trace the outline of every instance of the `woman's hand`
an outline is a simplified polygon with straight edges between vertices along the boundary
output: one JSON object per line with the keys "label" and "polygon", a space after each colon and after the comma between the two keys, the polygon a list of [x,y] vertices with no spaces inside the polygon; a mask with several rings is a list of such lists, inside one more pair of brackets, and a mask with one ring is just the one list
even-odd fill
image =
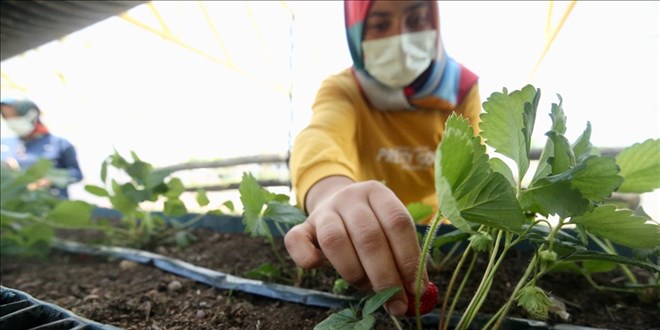
{"label": "woman's hand", "polygon": [[[390,287],[401,287],[410,292],[415,292],[415,281],[420,251],[415,225],[405,207],[392,191],[382,184],[376,181],[356,183],[343,176],[332,176],[324,179],[315,184],[308,192],[306,202],[309,216],[305,222],[291,229],[285,236],[285,245],[290,255],[296,264],[307,269],[318,267],[327,258],[341,276],[358,289],[372,289],[377,292]],[[390,313],[397,316],[403,316],[407,309],[407,298],[402,291],[385,305]],[[426,271],[424,271],[423,288],[428,282]]]}

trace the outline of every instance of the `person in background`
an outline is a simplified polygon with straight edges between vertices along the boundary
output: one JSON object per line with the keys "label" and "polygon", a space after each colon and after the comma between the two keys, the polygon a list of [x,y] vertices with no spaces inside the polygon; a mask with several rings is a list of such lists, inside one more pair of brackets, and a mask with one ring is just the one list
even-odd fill
{"label": "person in background", "polygon": [[[298,204],[308,213],[307,221],[294,227],[285,235],[285,245],[294,262],[305,269],[318,267],[327,259],[344,279],[359,289],[372,289],[377,292],[390,287],[402,287],[409,292],[415,292],[415,278],[420,252],[415,226],[405,205],[416,201],[438,207],[434,187],[434,170],[435,150],[442,137],[446,119],[453,112],[468,118],[477,134],[481,104],[476,75],[450,57],[444,49],[440,33],[438,3],[434,1],[344,1],[346,33],[354,66],[326,79],[322,84],[313,105],[311,122],[296,138],[291,151],[290,167]],[[391,315],[403,316],[407,309],[407,297],[401,292],[385,305]],[[428,286],[428,274],[423,272],[423,290]]]}
{"label": "person in background", "polygon": [[53,168],[66,171],[68,175],[67,186],[57,187],[48,178],[43,178],[29,185],[28,188],[33,189],[45,188],[58,197],[68,199],[68,184],[77,182],[82,180],[82,173],[78,163],[76,151],[73,145],[65,139],[51,134],[40,118],[41,111],[35,103],[26,99],[4,99],[0,100],[0,110],[5,123],[17,136],[3,137],[0,143],[0,155],[3,166],[15,169],[27,169],[41,158],[49,159],[53,164]]}

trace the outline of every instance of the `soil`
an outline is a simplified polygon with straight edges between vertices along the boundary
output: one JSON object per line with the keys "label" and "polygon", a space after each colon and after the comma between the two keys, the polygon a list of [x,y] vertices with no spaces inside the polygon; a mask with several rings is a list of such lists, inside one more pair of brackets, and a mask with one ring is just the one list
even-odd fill
{"label": "soil", "polygon": [[[323,308],[304,306],[240,292],[221,290],[167,273],[150,266],[103,258],[69,254],[54,251],[45,259],[1,256],[0,281],[3,286],[23,291],[39,299],[50,302],[94,321],[127,329],[311,329],[334,311]],[[599,291],[590,286],[582,276],[566,273],[555,273],[544,278],[539,284],[566,304],[571,317],[569,323],[552,316],[549,323],[568,323],[596,328],[617,329],[660,329],[660,318],[657,303],[643,304],[634,295]],[[199,229],[194,232],[197,240],[186,249],[165,245],[158,248],[155,252],[187,261],[196,265],[241,276],[263,263],[276,263],[270,243],[241,234],[218,233]],[[493,313],[505,301],[529,259],[525,252],[513,251],[498,275],[499,281],[493,286],[483,313]],[[330,292],[336,273],[329,267],[324,267],[316,272],[307,272],[300,286]],[[441,290],[446,286],[453,267],[449,266],[446,271],[431,271],[431,277]],[[376,329],[394,329],[394,323],[383,313],[377,313]],[[292,271],[293,263],[288,257],[280,239],[276,239],[275,246]],[[272,281],[291,285],[296,276],[294,271]],[[597,281],[621,281],[619,274],[614,273],[608,277],[600,276]],[[510,315],[529,318],[514,306]],[[407,329],[415,328],[405,319],[402,326]]]}

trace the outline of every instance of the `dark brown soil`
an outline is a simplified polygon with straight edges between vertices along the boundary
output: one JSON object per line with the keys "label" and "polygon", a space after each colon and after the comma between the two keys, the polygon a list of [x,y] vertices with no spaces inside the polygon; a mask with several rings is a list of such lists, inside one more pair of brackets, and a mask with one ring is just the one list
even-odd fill
{"label": "dark brown soil", "polygon": [[[54,303],[79,315],[95,321],[128,329],[310,329],[334,311],[285,302],[235,291],[220,290],[170,274],[149,266],[93,257],[54,252],[46,259],[28,259],[2,256],[0,271],[2,285],[23,291],[39,299]],[[613,329],[648,329],[660,327],[660,315],[657,304],[642,304],[635,296],[596,291],[580,276],[564,273],[547,276],[540,285],[565,302],[572,318],[570,323],[591,327]],[[241,276],[247,271],[267,262],[276,263],[270,244],[241,234],[227,234],[196,230],[197,240],[193,245],[183,250],[173,246],[161,246],[155,252],[187,261],[196,265]],[[482,309],[486,313],[492,313],[503,303],[522,272],[519,268],[526,265],[529,257],[517,250],[510,255],[509,262],[501,267],[498,285],[493,287],[487,305]],[[330,292],[335,275],[331,268],[326,267],[317,272],[305,274],[301,286]],[[273,280],[290,284],[296,279],[293,264],[287,256],[281,241],[275,241],[278,249],[292,273]],[[446,271],[432,274],[432,278],[441,290],[446,286],[453,267]],[[376,329],[393,329],[395,324],[383,313],[379,313]],[[527,318],[514,306],[511,315]],[[403,322],[404,328],[412,328],[411,324]],[[177,289],[173,287],[177,281],[182,285]],[[602,281],[609,281],[613,278],[598,278]]]}

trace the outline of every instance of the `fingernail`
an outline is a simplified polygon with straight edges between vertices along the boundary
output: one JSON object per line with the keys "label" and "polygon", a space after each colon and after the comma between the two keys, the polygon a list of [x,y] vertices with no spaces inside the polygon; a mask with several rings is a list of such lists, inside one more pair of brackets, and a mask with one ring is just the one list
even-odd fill
{"label": "fingernail", "polygon": [[407,309],[407,304],[402,301],[397,299],[388,303],[387,308],[389,313],[395,316],[402,316],[406,313]]}

